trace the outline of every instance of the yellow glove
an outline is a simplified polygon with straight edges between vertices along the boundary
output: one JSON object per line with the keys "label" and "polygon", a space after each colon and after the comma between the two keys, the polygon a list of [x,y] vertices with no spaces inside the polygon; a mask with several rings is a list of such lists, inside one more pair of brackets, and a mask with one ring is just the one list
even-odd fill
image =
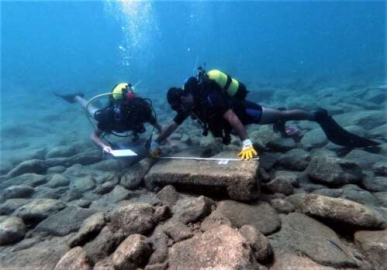
{"label": "yellow glove", "polygon": [[241,159],[242,160],[249,160],[253,158],[258,155],[257,151],[254,148],[252,144],[251,140],[247,139],[243,141],[243,147],[241,151],[238,155]]}
{"label": "yellow glove", "polygon": [[152,141],[150,146],[150,150],[149,155],[151,158],[156,158],[160,157],[161,153],[161,148],[160,150],[159,145],[156,141]]}

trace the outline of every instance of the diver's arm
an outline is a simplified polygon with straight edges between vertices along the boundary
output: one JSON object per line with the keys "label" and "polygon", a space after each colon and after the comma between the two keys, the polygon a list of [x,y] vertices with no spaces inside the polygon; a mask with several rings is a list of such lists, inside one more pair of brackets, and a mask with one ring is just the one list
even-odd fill
{"label": "diver's arm", "polygon": [[175,121],[171,121],[161,132],[157,139],[156,140],[157,143],[161,143],[162,142],[170,136],[179,126]]}
{"label": "diver's arm", "polygon": [[242,149],[239,153],[238,156],[243,160],[249,160],[253,158],[258,155],[258,152],[255,150],[253,145],[250,139],[249,139],[245,128],[238,117],[237,116],[230,108],[223,116],[230,124],[238,134],[242,141],[243,145]]}
{"label": "diver's arm", "polygon": [[226,111],[226,112],[223,116],[223,118],[227,120],[235,131],[236,131],[242,141],[249,139],[247,132],[245,128],[236,114],[230,109]]}
{"label": "diver's arm", "polygon": [[162,131],[162,126],[160,124],[156,123],[157,124],[153,125],[158,131],[160,134]]}
{"label": "diver's arm", "polygon": [[154,127],[154,129],[155,127],[160,134],[162,131],[162,126],[156,121],[149,121],[148,123]]}
{"label": "diver's arm", "polygon": [[93,132],[90,137],[93,142],[99,147],[103,149],[104,151],[109,152],[112,150],[110,146],[106,145],[101,139],[100,137],[103,133],[104,132],[98,129],[94,131]]}

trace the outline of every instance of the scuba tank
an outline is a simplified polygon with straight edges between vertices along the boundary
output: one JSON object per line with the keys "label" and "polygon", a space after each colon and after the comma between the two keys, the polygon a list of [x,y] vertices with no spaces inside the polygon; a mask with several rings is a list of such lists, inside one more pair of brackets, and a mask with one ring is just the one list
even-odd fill
{"label": "scuba tank", "polygon": [[206,80],[211,80],[215,82],[223,92],[227,93],[231,97],[239,101],[245,101],[248,92],[244,84],[231,77],[231,76],[221,71],[216,69],[206,72],[204,68],[200,67],[199,66],[198,71],[197,79],[200,84]]}

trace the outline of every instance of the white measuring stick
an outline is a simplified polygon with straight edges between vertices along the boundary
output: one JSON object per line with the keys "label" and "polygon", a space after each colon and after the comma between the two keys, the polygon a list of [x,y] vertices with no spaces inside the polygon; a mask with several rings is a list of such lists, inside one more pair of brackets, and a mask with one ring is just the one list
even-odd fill
{"label": "white measuring stick", "polygon": [[[161,157],[158,159],[172,159],[189,160],[198,160],[215,161],[243,161],[243,160],[236,158],[210,158],[192,157]],[[250,159],[253,160],[259,160],[259,157],[255,157],[257,158]]]}

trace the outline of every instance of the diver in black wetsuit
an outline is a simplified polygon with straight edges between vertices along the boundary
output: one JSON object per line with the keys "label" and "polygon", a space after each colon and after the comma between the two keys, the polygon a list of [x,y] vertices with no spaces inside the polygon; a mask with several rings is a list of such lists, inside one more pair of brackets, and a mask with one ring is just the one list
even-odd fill
{"label": "diver in black wetsuit", "polygon": [[146,99],[136,96],[130,84],[126,83],[120,83],[113,88],[108,106],[102,109],[98,109],[92,105],[88,105],[88,101],[84,99],[84,95],[81,93],[66,95],[55,93],[54,94],[59,97],[70,103],[78,102],[83,108],[87,108],[88,112],[86,112],[98,122],[96,131],[95,129],[91,135],[91,140],[105,152],[110,153],[112,150],[111,146],[107,144],[101,139],[104,134],[109,134],[122,133],[130,131],[132,132],[134,141],[138,138],[138,134],[145,133],[144,123],[148,123],[156,128],[159,132],[163,129],[157,122],[152,106]]}
{"label": "diver in black wetsuit", "polygon": [[275,129],[286,135],[285,122],[291,120],[306,120],[318,122],[331,142],[347,147],[365,147],[378,145],[378,143],[358,136],[347,131],[338,125],[328,114],[326,110],[319,110],[312,113],[304,110],[280,110],[264,107],[258,104],[245,99],[248,92],[245,86],[228,75],[218,70],[212,70],[207,73],[203,71],[199,73],[198,77],[190,77],[184,85],[184,89],[176,88],[170,88],[167,95],[168,102],[173,110],[177,112],[176,116],[170,124],[164,129],[156,140],[152,141],[150,152],[151,157],[156,157],[160,155],[160,151],[158,144],[167,138],[186,119],[190,116],[198,120],[202,127],[206,136],[209,130],[216,137],[222,137],[224,145],[230,143],[230,133],[234,130],[239,136],[244,146],[238,156],[242,159],[250,159],[258,155],[252,143],[248,136],[244,126],[251,124],[275,124]]}

